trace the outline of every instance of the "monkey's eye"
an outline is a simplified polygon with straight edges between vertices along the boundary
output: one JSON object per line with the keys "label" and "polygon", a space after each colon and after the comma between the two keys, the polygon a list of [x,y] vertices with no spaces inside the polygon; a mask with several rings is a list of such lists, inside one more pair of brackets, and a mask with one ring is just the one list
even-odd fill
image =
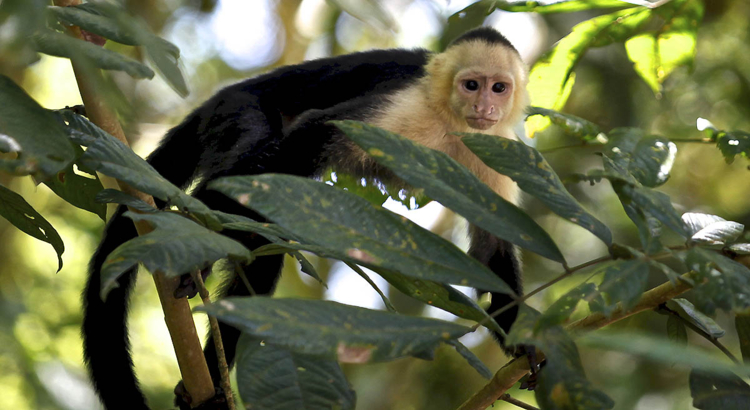
{"label": "monkey's eye", "polygon": [[503,83],[495,83],[492,87],[492,91],[495,93],[503,93],[506,89],[506,85]]}
{"label": "monkey's eye", "polygon": [[475,91],[478,90],[479,86],[478,82],[473,80],[467,80],[469,81],[465,81],[464,86],[467,90],[471,91]]}

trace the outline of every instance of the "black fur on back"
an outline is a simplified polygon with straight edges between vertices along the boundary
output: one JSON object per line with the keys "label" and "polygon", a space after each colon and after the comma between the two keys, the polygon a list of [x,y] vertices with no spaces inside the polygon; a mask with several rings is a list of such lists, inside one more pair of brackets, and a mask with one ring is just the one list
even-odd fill
{"label": "black fur on back", "polygon": [[500,44],[516,51],[514,47],[508,39],[496,30],[490,27],[483,26],[470,30],[454,40],[448,46],[448,48],[470,41],[479,40],[491,45],[496,44]]}

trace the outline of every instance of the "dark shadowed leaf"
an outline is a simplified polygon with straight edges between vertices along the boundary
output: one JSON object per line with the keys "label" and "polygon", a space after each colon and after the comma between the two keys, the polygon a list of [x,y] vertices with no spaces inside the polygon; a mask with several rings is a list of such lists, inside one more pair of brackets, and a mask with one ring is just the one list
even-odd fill
{"label": "dark shadowed leaf", "polygon": [[688,268],[698,273],[700,279],[695,281],[701,284],[694,289],[695,295],[712,302],[709,306],[704,303],[699,304],[702,310],[709,315],[713,314],[710,305],[714,305],[726,311],[740,311],[750,307],[750,270],[743,265],[715,252],[699,248],[693,247],[687,253],[682,255]]}
{"label": "dark shadowed leaf", "polygon": [[32,175],[39,181],[43,181],[53,177],[60,171],[71,165],[76,155],[73,144],[68,140],[66,132],[53,113],[43,108],[22,89],[6,76],[0,75],[0,152],[8,153],[12,152],[18,155],[18,159],[0,159],[0,169],[15,175]]}
{"label": "dark shadowed leaf", "polygon": [[[70,204],[98,215],[104,221],[106,217],[106,204],[100,203],[93,198],[104,189],[98,176],[95,171],[87,169],[84,165],[70,164],[67,168],[61,171],[54,177],[43,182],[53,191],[53,192]],[[84,152],[80,147],[76,146],[73,148],[79,152],[78,157]]]}
{"label": "dark shadowed leaf", "polygon": [[590,303],[591,311],[598,311],[608,314],[617,303],[621,303],[626,310],[631,307],[638,301],[645,290],[649,274],[649,265],[646,260],[638,259],[632,260],[618,260],[604,265],[595,271],[604,275],[601,283],[599,286],[599,293],[603,295],[603,299],[598,302],[604,301],[605,305],[600,307],[598,303]]}
{"label": "dark shadowed leaf", "polygon": [[595,124],[579,117],[540,107],[529,107],[526,112],[528,117],[539,115],[549,118],[551,122],[561,128],[565,134],[586,141],[590,141],[595,140],[600,133],[599,127]]}
{"label": "dark shadowed leaf", "polygon": [[194,214],[202,223],[214,230],[221,230],[221,224],[213,212],[200,201],[188,195],[164,178],[149,164],[135,153],[127,146],[115,138],[106,133],[101,135],[91,144],[81,158],[82,164],[104,174],[125,182],[142,192],[146,193],[176,206],[182,211]]}
{"label": "dark shadowed leaf", "polygon": [[740,378],[731,373],[713,374],[694,370],[690,373],[689,380],[689,384],[694,407],[703,410],[745,410],[750,408],[750,386]]}
{"label": "dark shadowed leaf", "polygon": [[612,236],[610,230],[602,223],[586,211],[568,192],[552,168],[538,151],[520,142],[481,134],[461,134],[465,145],[478,156],[486,164],[498,172],[511,178],[526,192],[536,197],[558,215],[590,231],[608,245],[612,244]]}
{"label": "dark shadowed leaf", "polygon": [[658,363],[663,363],[671,366],[675,364],[683,366],[687,366],[717,374],[728,372],[735,372],[745,376],[750,375],[750,367],[735,365],[724,357],[716,350],[708,350],[700,348],[680,345],[669,341],[665,338],[656,337],[637,332],[617,331],[600,332],[589,333],[577,340],[581,345],[608,350],[618,351],[639,356]]}
{"label": "dark shadowed leaf", "polygon": [[738,336],[741,351],[743,359],[743,361],[746,365],[750,365],[750,314],[746,313],[737,313],[735,317],[735,326]]}
{"label": "dark shadowed leaf", "polygon": [[424,189],[426,195],[463,216],[470,222],[503,239],[558,262],[565,262],[562,254],[547,233],[522,210],[493,191],[466,168],[443,152],[430,149],[391,132],[353,121],[338,121],[334,124],[344,131],[346,135],[369,154],[375,161],[391,170],[400,178],[409,184]]}
{"label": "dark shadowed leaf", "polygon": [[211,182],[208,188],[219,191],[256,211],[295,235],[305,243],[322,247],[337,259],[350,261],[372,269],[379,268],[391,269],[415,278],[482,288],[513,295],[511,288],[485,266],[467,255],[450,242],[420,227],[407,219],[375,206],[359,197],[306,178],[276,174],[221,178]]}
{"label": "dark shadowed leaf", "polygon": [[648,187],[654,187],[662,185],[668,180],[677,151],[677,146],[672,142],[665,138],[657,136],[649,136],[640,140],[631,154],[630,171],[639,182]]}
{"label": "dark shadowed leaf", "polygon": [[0,215],[20,230],[29,235],[35,238],[48,243],[53,246],[58,257],[58,272],[62,267],[62,255],[64,251],[64,244],[59,235],[50,223],[29,204],[26,201],[23,197],[1,185],[0,186]]}
{"label": "dark shadowed leaf", "polygon": [[688,340],[687,329],[684,323],[677,317],[673,315],[669,315],[667,322],[667,335],[670,341],[681,346],[687,346]]}
{"label": "dark shadowed leaf", "polygon": [[717,146],[725,158],[725,161],[729,164],[733,163],[735,156],[739,155],[746,158],[750,158],[750,133],[742,131],[736,131],[726,132],[722,131],[718,133],[716,138]]}
{"label": "dark shadowed leaf", "polygon": [[149,68],[136,60],[86,41],[75,38],[51,30],[47,30],[34,35],[34,42],[38,51],[45,54],[77,60],[84,59],[98,68],[106,70],[124,71],[134,78],[153,78],[154,72]]}
{"label": "dark shadowed leaf", "polygon": [[720,338],[725,335],[725,331],[712,319],[703,313],[697,310],[691,302],[682,298],[676,298],[667,302],[667,306],[671,309],[683,313],[683,317],[686,316],[689,321],[708,334],[716,338]]}
{"label": "dark shadowed leaf", "polygon": [[672,205],[669,196],[663,193],[646,187],[627,184],[623,184],[618,192],[621,201],[625,202],[629,199],[631,204],[648,215],[652,216],[681,236],[686,237],[687,233],[681,219]]}
{"label": "dark shadowed leaf", "polygon": [[250,298],[228,298],[209,305],[197,307],[197,311],[204,311],[224,322],[273,344],[299,353],[316,355],[332,360],[348,363],[362,363],[386,361],[406,356],[421,355],[428,351],[432,352],[440,344],[459,337],[468,332],[470,328],[439,320],[406,316],[345,305],[329,301],[254,297]]}
{"label": "dark shadowed leaf", "polygon": [[96,195],[96,201],[103,203],[114,203],[127,206],[140,212],[149,213],[155,213],[159,211],[147,203],[141,200],[116,189],[104,189]]}
{"label": "dark shadowed leaf", "polygon": [[141,263],[152,273],[159,271],[168,276],[176,276],[207,267],[222,258],[228,258],[248,263],[252,261],[254,255],[237,241],[212,231],[182,216],[173,213],[165,212],[150,214],[138,214],[128,211],[124,215],[136,221],[147,221],[155,228],[153,232],[131,239],[118,247],[106,258],[101,271],[101,296],[104,300],[109,291],[117,286],[116,279],[124,272]]}
{"label": "dark shadowed leaf", "polygon": [[354,410],[356,402],[356,395],[349,385],[337,361],[293,352],[266,342],[261,339],[244,333],[238,343],[238,354],[236,363],[238,392],[245,403],[252,403],[253,407],[265,409],[288,410]]}
{"label": "dark shadowed leaf", "polygon": [[536,326],[536,330],[565,323],[576,309],[578,302],[594,294],[596,290],[596,285],[592,283],[585,283],[568,292],[550,306],[540,317]]}

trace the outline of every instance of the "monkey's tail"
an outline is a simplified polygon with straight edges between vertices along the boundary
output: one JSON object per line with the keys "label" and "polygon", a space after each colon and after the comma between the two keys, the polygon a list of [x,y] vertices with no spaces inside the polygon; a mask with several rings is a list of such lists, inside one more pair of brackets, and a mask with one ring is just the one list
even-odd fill
{"label": "monkey's tail", "polygon": [[[125,242],[137,236],[133,222],[122,214],[127,210],[124,206],[120,206],[107,224],[102,240],[90,262],[88,280],[83,296],[84,316],[82,329],[84,346],[84,356],[93,384],[107,410],[149,410],[145,398],[139,386],[130,352],[130,345],[127,328],[127,318],[130,292],[135,281],[137,270],[132,268],[117,279],[118,287],[110,291],[105,300],[101,300],[101,269],[106,258],[112,251]],[[194,173],[200,154],[196,118],[193,116],[167,134],[158,148],[149,156],[148,162],[173,184],[183,187],[189,182]],[[163,206],[157,201],[157,206]]]}
{"label": "monkey's tail", "polygon": [[109,292],[104,302],[100,297],[101,283],[100,273],[104,260],[119,245],[136,236],[136,231],[132,221],[122,215],[127,208],[120,206],[106,227],[104,237],[90,263],[88,281],[83,295],[84,317],[82,329],[84,345],[84,358],[87,364],[92,381],[106,409],[111,410],[119,409],[148,410],[144,396],[140,389],[134,372],[126,323],[129,295],[136,276],[136,268],[123,273],[118,280],[118,287]]}

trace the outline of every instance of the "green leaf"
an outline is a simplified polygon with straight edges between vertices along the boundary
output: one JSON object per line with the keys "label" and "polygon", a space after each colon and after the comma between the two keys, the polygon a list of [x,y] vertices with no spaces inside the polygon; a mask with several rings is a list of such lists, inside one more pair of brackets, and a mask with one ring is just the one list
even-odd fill
{"label": "green leaf", "polygon": [[38,51],[45,54],[77,60],[82,59],[100,69],[122,71],[134,78],[153,78],[154,72],[149,68],[136,60],[96,45],[92,43],[50,30],[37,33],[34,37],[34,42]]}
{"label": "green leaf", "polygon": [[148,214],[138,214],[128,211],[123,214],[135,221],[147,221],[155,228],[153,232],[131,239],[118,247],[106,258],[101,271],[101,298],[105,299],[110,290],[118,286],[116,279],[123,273],[141,262],[152,273],[159,271],[168,276],[176,276],[207,267],[223,257],[248,263],[252,261],[253,255],[241,243],[210,230],[182,216],[167,212]]}
{"label": "green leaf", "polygon": [[44,13],[45,7],[49,2],[45,0],[7,0],[0,3],[0,24],[3,28],[3,34],[0,38],[0,47],[3,57],[0,63],[0,72],[9,73],[23,68],[39,60],[32,43],[31,37],[37,30],[44,29],[45,23],[45,17]]}
{"label": "green leaf", "polygon": [[631,260],[618,260],[604,265],[595,271],[596,274],[603,274],[604,276],[598,290],[604,297],[605,305],[600,307],[598,303],[594,304],[590,304],[592,311],[600,311],[606,313],[618,303],[622,303],[624,309],[628,309],[636,304],[642,295],[646,288],[649,275],[649,265],[647,261],[642,259],[635,259]]}
{"label": "green leaf", "polygon": [[179,95],[184,98],[189,95],[189,91],[178,62],[178,56],[172,53],[170,47],[173,44],[164,42],[154,41],[146,46],[147,54],[149,58],[153,63],[157,70],[175,92]]}
{"label": "green leaf", "polygon": [[[726,311],[740,311],[750,307],[750,271],[747,267],[720,254],[693,246],[684,256],[686,265],[698,274],[699,278],[696,282],[701,284],[694,289],[697,296],[711,302],[714,305]],[[704,306],[702,310],[708,314],[713,314],[713,310]]]}
{"label": "green leaf", "polygon": [[0,169],[15,175],[33,175],[37,180],[42,181],[52,178],[60,171],[71,165],[76,155],[73,144],[69,141],[63,127],[51,112],[43,108],[22,89],[6,76],[0,75],[0,152],[14,152],[18,154],[18,159],[0,159]]}
{"label": "green leaf", "polygon": [[750,314],[742,312],[744,313],[737,313],[735,317],[735,328],[737,332],[743,361],[746,365],[750,365]]}
{"label": "green leaf", "polygon": [[198,311],[203,311],[243,331],[261,338],[265,341],[298,353],[310,354],[347,363],[363,363],[387,361],[406,356],[420,355],[433,351],[439,344],[458,338],[470,330],[466,327],[434,319],[411,317],[345,305],[329,301],[251,297],[247,298],[228,298],[212,304],[194,308]]}
{"label": "green leaf", "polygon": [[259,338],[243,333],[238,344],[237,369],[237,384],[238,392],[245,403],[251,403],[259,408],[281,410],[328,410],[333,409],[354,410],[357,396],[348,383],[338,363],[334,360],[327,360],[317,357],[293,352],[266,342]]}
{"label": "green leaf", "polygon": [[217,179],[209,184],[209,189],[217,190],[258,212],[300,238],[302,242],[322,247],[337,259],[350,261],[372,269],[379,268],[391,269],[415,278],[476,287],[513,295],[511,288],[485,266],[467,255],[450,242],[420,227],[407,219],[375,206],[361,198],[309,179],[287,175],[266,174],[257,176],[229,177]]}
{"label": "green leaf", "polygon": [[149,164],[135,153],[126,145],[108,134],[104,133],[91,143],[81,158],[82,164],[104,174],[125,182],[142,192],[146,193],[176,206],[181,210],[195,215],[203,224],[212,229],[221,230],[221,225],[214,212],[199,200],[188,195],[164,178]]}
{"label": "green leaf", "polygon": [[667,322],[667,333],[668,339],[672,342],[681,346],[687,346],[688,340],[687,329],[685,325],[680,319],[673,315],[669,315]]}
{"label": "green leaf", "polygon": [[48,243],[53,246],[58,257],[58,273],[63,265],[61,257],[64,251],[64,243],[52,225],[27,202],[23,197],[1,185],[0,186],[0,215],[20,230],[29,235],[35,238]]}
{"label": "green leaf", "polygon": [[725,331],[712,319],[703,313],[697,310],[691,302],[682,298],[676,298],[667,302],[667,306],[671,309],[685,314],[688,318],[689,321],[708,334],[717,339],[725,335]]}
{"label": "green leaf", "polygon": [[673,207],[669,197],[664,193],[647,188],[628,184],[623,184],[618,193],[623,204],[629,200],[631,204],[645,213],[655,218],[681,236],[686,237],[687,233],[681,219]]}
{"label": "green leaf", "polygon": [[443,152],[430,149],[391,132],[354,121],[334,121],[335,125],[345,132],[348,137],[367,152],[376,162],[388,168],[408,184],[424,189],[426,195],[463,216],[471,223],[481,227],[496,236],[558,262],[564,262],[564,257],[547,233],[523,211],[493,191],[466,168]]}
{"label": "green leaf", "polygon": [[343,190],[346,190],[366,199],[374,205],[383,205],[390,198],[401,203],[410,210],[418,209],[428,204],[431,200],[418,188],[401,189],[397,192],[391,193],[388,186],[381,182],[373,178],[358,178],[346,173],[330,169],[323,172],[323,182],[327,184]]}
{"label": "green leaf", "polygon": [[539,199],[554,212],[564,218],[590,231],[608,245],[612,245],[612,236],[610,230],[602,223],[586,211],[568,192],[552,168],[538,151],[520,142],[481,134],[461,134],[465,145],[479,157],[483,162],[496,171],[513,179],[521,189]]}
{"label": "green leaf", "polygon": [[448,18],[446,27],[440,40],[440,49],[443,50],[453,41],[466,32],[481,25],[489,14],[495,10],[496,2],[489,0],[481,0],[455,13]]}
{"label": "green leaf", "polygon": [[566,322],[575,310],[578,302],[585,299],[594,294],[596,290],[596,285],[592,283],[584,283],[573,289],[568,292],[551,305],[540,317],[535,327],[535,331],[545,328],[560,325]]}
{"label": "green leaf", "polygon": [[155,213],[159,211],[156,208],[141,200],[123,192],[115,189],[104,189],[96,195],[95,200],[101,203],[114,203],[127,206],[136,210],[142,213]]}
{"label": "green leaf", "polygon": [[[395,313],[397,313],[397,309],[395,308],[387,297],[380,289],[374,281],[366,274],[362,268],[357,265],[353,263],[345,262],[350,269],[351,269],[366,281],[378,294],[381,298],[384,304],[388,311]],[[400,274],[395,273],[393,274],[401,276]]]}
{"label": "green leaf", "polygon": [[694,407],[702,410],[744,410],[750,408],[750,386],[741,379],[732,373],[714,374],[694,370],[690,372],[689,380],[689,384]]}
{"label": "green leaf", "polygon": [[475,355],[463,344],[456,340],[452,340],[447,343],[452,345],[461,356],[483,377],[488,380],[492,378],[493,374],[481,360]]}
{"label": "green leaf", "polygon": [[[104,221],[106,218],[106,213],[107,209],[106,204],[100,203],[94,199],[96,195],[104,189],[100,180],[96,172],[76,163],[77,164],[71,164],[65,169],[59,172],[55,177],[45,181],[44,182],[53,192],[70,204],[98,215]],[[74,149],[81,155],[84,151],[77,145]]]}
{"label": "green leaf", "polygon": [[659,363],[670,365],[676,364],[690,367],[715,374],[722,374],[726,372],[735,372],[744,376],[750,375],[750,367],[733,364],[722,357],[718,357],[711,351],[689,346],[682,346],[665,339],[631,331],[600,331],[587,334],[576,340],[582,345],[594,348],[629,353]]}
{"label": "green leaf", "polygon": [[665,138],[657,136],[650,136],[639,140],[633,152],[629,169],[631,173],[639,182],[648,187],[656,187],[665,183],[669,178],[672,167],[677,151],[677,146],[672,142]]}
{"label": "green leaf", "polygon": [[652,14],[650,10],[642,7],[635,7],[596,17],[585,21],[575,26],[570,34],[558,42],[556,46],[537,61],[530,72],[528,90],[534,105],[540,107],[561,110],[567,100],[567,94],[562,92],[570,87],[568,82],[572,81],[572,70],[588,48],[605,46],[629,38],[639,30],[641,26],[651,18]]}
{"label": "green leaf", "polygon": [[568,114],[561,113],[557,111],[540,107],[529,107],[527,110],[527,118],[537,115],[548,117],[552,123],[561,128],[565,134],[579,139],[583,141],[589,141],[596,140],[601,131],[597,125],[584,119]]}
{"label": "green leaf", "polygon": [[603,8],[622,8],[631,6],[625,2],[620,0],[564,0],[542,5],[535,1],[506,1],[496,2],[498,9],[514,12],[533,12],[541,14],[562,13],[566,13],[598,9]]}
{"label": "green leaf", "polygon": [[742,131],[736,131],[726,132],[722,131],[717,134],[716,140],[717,146],[725,158],[726,163],[730,164],[733,163],[735,156],[739,155],[746,158],[750,158],[750,133]]}

